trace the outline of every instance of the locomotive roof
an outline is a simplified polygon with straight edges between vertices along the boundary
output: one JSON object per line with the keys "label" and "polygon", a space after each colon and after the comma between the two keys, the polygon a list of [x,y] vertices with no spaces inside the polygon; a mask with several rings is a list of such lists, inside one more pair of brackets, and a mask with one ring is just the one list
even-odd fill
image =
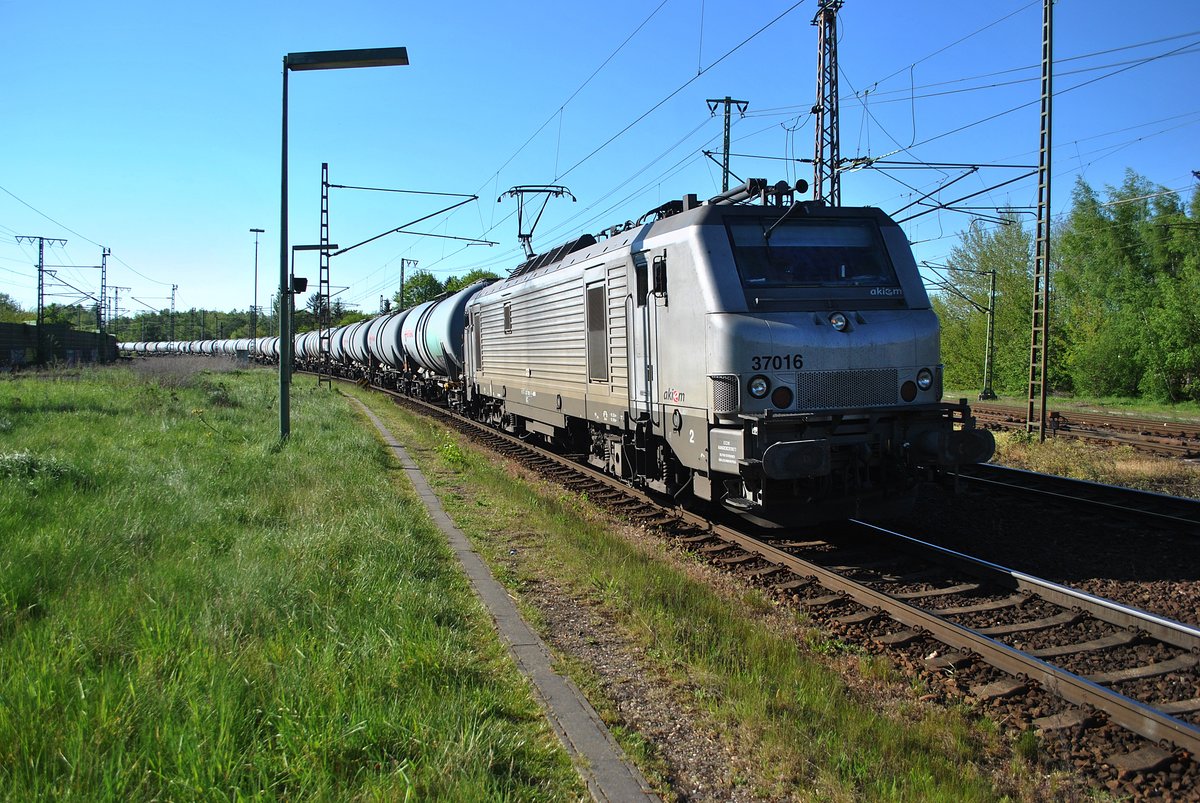
{"label": "locomotive roof", "polygon": [[479,291],[481,297],[536,274],[549,272],[575,263],[571,256],[579,252],[579,258],[589,259],[628,245],[634,238],[643,233],[663,234],[683,228],[700,225],[722,225],[726,219],[740,217],[761,217],[765,214],[775,214],[783,217],[806,218],[872,218],[881,226],[896,226],[895,222],[883,211],[875,207],[832,207],[818,201],[802,201],[787,206],[775,205],[716,203],[708,202],[693,206],[679,202],[666,203],[659,209],[670,210],[667,217],[642,224],[627,223],[608,230],[609,236],[600,240],[590,234],[585,234],[529,259],[511,272],[508,276]]}

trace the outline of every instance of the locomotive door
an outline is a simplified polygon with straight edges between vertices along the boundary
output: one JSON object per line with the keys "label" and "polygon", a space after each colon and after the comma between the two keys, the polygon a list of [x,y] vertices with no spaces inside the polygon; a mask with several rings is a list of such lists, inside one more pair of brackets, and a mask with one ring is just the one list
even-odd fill
{"label": "locomotive door", "polygon": [[647,252],[633,253],[634,291],[628,298],[626,309],[626,322],[631,341],[628,353],[629,399],[629,415],[632,420],[646,420],[652,418],[652,407],[655,396],[653,355],[655,351],[656,329],[655,305],[650,300]]}

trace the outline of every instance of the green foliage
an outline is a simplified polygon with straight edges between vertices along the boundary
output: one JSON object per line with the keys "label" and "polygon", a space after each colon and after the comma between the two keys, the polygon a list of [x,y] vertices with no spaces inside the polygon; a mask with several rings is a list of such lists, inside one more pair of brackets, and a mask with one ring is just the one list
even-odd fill
{"label": "green foliage", "polygon": [[293,437],[281,446],[274,424],[274,375],[267,371],[228,372],[219,376],[108,368],[60,381],[20,377],[0,384],[0,418],[11,423],[0,468],[0,800],[568,800],[586,794],[439,534],[381,444],[338,396],[298,383],[293,390]]}
{"label": "green foliage", "polygon": [[[225,312],[194,308],[176,311],[173,320],[169,308],[155,311],[148,310],[129,316],[121,316],[108,322],[108,332],[115,335],[120,341],[194,341],[216,339],[231,339],[251,336],[250,309]],[[272,303],[272,313],[257,315],[257,330],[259,338],[278,333],[277,301]],[[298,311],[298,319],[308,312]],[[124,307],[124,295],[121,302]]]}
{"label": "green foliage", "polygon": [[1067,346],[1063,359],[1074,391],[1094,396],[1145,396],[1171,402],[1200,399],[1200,315],[1194,306],[1200,286],[1200,219],[1196,214],[1200,190],[1193,194],[1190,215],[1176,195],[1129,171],[1120,188],[1106,187],[1108,201],[1103,201],[1082,179],[1075,186],[1072,212],[1059,237],[1059,289],[1063,299],[1058,318]]}
{"label": "green foliage", "polygon": [[39,455],[26,451],[0,453],[0,481],[13,482],[33,493],[62,482],[73,482],[81,485],[84,480],[83,474],[70,463],[51,455]]}
{"label": "green foliage", "polygon": [[351,310],[345,311],[333,318],[331,326],[345,326],[374,316],[358,311]]}
{"label": "green foliage", "polygon": [[[1105,187],[1106,200],[1081,179],[1075,185],[1070,216],[1053,234],[1051,272],[1049,389],[1099,397],[1144,397],[1171,403],[1200,400],[1200,311],[1194,301],[1200,296],[1200,189],[1195,190],[1186,208],[1176,194],[1129,171],[1121,187]],[[962,236],[947,262],[954,291],[935,295],[932,302],[942,321],[942,347],[947,387],[982,387],[990,274],[994,270],[997,281],[993,390],[1020,395],[1027,390],[1032,298],[1032,237],[1014,216],[1006,215],[1007,224],[992,231],[973,225]]]}
{"label": "green foliage", "polygon": [[498,275],[491,271],[480,269],[475,269],[460,277],[451,277],[446,280],[444,287],[446,292],[456,292],[478,281],[485,280],[494,280],[500,278]]}
{"label": "green foliage", "polygon": [[1031,294],[1032,237],[1015,214],[1005,214],[1006,224],[994,230],[972,225],[963,235],[948,260],[948,274],[958,292],[935,296],[934,303],[942,324],[942,345],[947,387],[983,388],[986,345],[987,313],[990,306],[991,272],[996,275],[996,302],[992,386],[997,393],[1023,390],[1027,381]]}
{"label": "green foliage", "polygon": [[[67,304],[49,303],[43,310],[43,316],[46,323],[52,325],[63,325],[77,329],[95,331],[98,325],[95,305],[88,306],[81,304]],[[33,318],[36,319],[36,310]]]}
{"label": "green foliage", "polygon": [[475,269],[460,277],[450,277],[443,283],[428,271],[419,270],[406,277],[403,300],[398,291],[391,300],[393,310],[414,306],[443,294],[456,292],[478,281],[486,279],[496,279],[500,277],[493,272],[481,269]]}
{"label": "green foliage", "polygon": [[16,323],[21,322],[27,319],[28,315],[22,311],[20,306],[12,297],[5,293],[0,293],[0,323]]}
{"label": "green foliage", "polygon": [[1035,730],[1026,730],[1021,733],[1014,745],[1014,754],[1020,759],[1030,764],[1036,763],[1040,748],[1040,741]]}
{"label": "green foliage", "polygon": [[393,299],[401,309],[411,307],[437,297],[444,292],[445,288],[441,281],[428,271],[419,270],[407,276],[405,281],[402,299],[398,290]]}
{"label": "green foliage", "polygon": [[446,431],[443,436],[439,445],[438,450],[446,462],[457,469],[464,469],[469,463],[469,457],[449,431]]}
{"label": "green foliage", "polygon": [[305,302],[303,321],[299,311],[296,316],[297,332],[314,329],[319,326],[322,313],[328,308],[329,326],[341,326],[371,317],[366,313],[351,309],[345,306],[341,299],[334,297],[330,304],[326,305],[324,297],[320,294],[318,286],[313,285],[309,288],[311,292]]}

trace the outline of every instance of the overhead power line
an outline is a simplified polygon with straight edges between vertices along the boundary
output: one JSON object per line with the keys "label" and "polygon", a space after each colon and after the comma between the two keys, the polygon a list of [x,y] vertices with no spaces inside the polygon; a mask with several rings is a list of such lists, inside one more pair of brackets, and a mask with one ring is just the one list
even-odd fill
{"label": "overhead power line", "polygon": [[[1,190],[20,203],[52,223],[88,242],[101,248],[108,247],[83,235],[66,225],[56,220],[27,202],[3,186],[0,186]],[[131,266],[121,258],[114,256],[115,259],[132,272],[142,278],[154,283],[166,286],[172,283],[155,279],[147,276]]]}
{"label": "overhead power line", "polygon": [[699,72],[652,106],[615,134],[569,168],[556,176],[555,181],[561,180],[593,157],[705,74],[741,49],[803,4],[804,0],[799,1],[786,9],[770,21],[751,34]]}

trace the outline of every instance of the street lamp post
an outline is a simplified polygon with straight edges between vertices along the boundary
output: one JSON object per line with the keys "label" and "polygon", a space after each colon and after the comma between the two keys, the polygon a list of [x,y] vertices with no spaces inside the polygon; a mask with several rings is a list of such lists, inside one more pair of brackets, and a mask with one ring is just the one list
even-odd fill
{"label": "street lamp post", "polygon": [[257,300],[258,278],[258,252],[259,240],[258,236],[266,230],[259,228],[252,228],[248,231],[255,234],[254,286],[253,299],[253,304],[251,308],[251,316],[252,338],[257,339],[257,311],[258,307]]}
{"label": "street lamp post", "polygon": [[288,76],[290,70],[316,70],[382,66],[403,66],[409,64],[406,47],[289,53],[283,57],[281,164],[281,210],[279,280],[281,309],[279,353],[280,363],[280,437],[285,440],[290,434],[290,375],[294,349],[290,322],[283,308],[286,293],[290,293],[288,267]]}

